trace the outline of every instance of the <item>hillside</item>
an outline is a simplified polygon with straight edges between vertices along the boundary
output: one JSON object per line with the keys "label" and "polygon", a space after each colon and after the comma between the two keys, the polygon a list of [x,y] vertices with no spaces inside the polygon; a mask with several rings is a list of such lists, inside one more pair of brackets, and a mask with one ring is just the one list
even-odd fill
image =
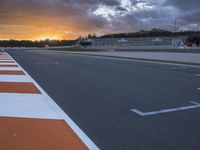
{"label": "hillside", "polygon": [[166,37],[183,36],[189,36],[195,34],[200,34],[200,31],[196,32],[197,31],[186,31],[174,32],[176,33],[172,32],[166,30],[160,29],[153,28],[155,29],[153,29],[149,31],[141,30],[137,32],[130,33],[126,33],[110,34],[101,36],[100,38],[125,38],[142,37]]}

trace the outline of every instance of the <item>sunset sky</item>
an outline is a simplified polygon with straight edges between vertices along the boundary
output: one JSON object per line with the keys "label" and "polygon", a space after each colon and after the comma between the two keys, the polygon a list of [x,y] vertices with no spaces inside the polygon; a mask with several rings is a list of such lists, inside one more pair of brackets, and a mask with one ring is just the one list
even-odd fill
{"label": "sunset sky", "polygon": [[177,23],[179,30],[195,30],[200,23],[200,0],[0,0],[0,39],[27,39],[34,40],[47,38],[54,39],[73,39],[84,35],[96,33],[98,35],[110,33],[129,32],[133,32],[141,29],[148,30],[155,27],[164,29],[173,30],[174,24],[174,20],[177,19]]}

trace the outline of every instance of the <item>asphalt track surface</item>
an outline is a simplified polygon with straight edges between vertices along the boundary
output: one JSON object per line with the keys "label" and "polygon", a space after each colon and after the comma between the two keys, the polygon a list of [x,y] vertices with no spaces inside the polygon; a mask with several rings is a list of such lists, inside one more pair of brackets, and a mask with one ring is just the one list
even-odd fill
{"label": "asphalt track surface", "polygon": [[[125,60],[88,56],[83,56],[58,52],[42,51],[16,51],[9,51],[9,53],[45,90],[55,101],[73,120],[95,143],[101,150],[195,150],[200,150],[200,107],[183,110],[181,108],[195,105],[193,101],[198,104],[200,100],[200,68],[181,65],[173,65],[156,63]],[[136,109],[142,112],[157,112],[160,110],[172,109],[176,110],[171,112],[156,113],[148,116],[142,116],[130,110]]]}

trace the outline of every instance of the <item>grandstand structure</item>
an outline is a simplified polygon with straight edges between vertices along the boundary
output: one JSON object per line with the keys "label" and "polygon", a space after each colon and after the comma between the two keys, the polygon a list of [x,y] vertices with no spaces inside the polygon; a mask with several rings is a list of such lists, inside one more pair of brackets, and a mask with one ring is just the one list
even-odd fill
{"label": "grandstand structure", "polygon": [[177,38],[171,37],[156,37],[158,38],[152,37],[148,37],[144,38],[100,38],[90,39],[90,42],[92,42],[92,46],[137,46],[154,45],[170,45],[174,44],[178,45],[178,43],[186,41],[187,37],[175,37]]}

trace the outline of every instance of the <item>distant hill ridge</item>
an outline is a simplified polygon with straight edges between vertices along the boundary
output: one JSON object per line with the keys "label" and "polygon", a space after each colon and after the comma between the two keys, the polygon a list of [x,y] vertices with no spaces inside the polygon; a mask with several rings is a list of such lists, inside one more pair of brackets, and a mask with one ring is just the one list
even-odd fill
{"label": "distant hill ridge", "polygon": [[174,32],[176,33],[162,29],[153,28],[153,29],[149,31],[143,30],[137,31],[139,32],[125,33],[109,34],[101,36],[99,37],[102,38],[126,38],[143,37],[166,37],[183,36],[188,36],[196,34],[200,34],[200,31],[196,32],[198,31],[186,31]]}

